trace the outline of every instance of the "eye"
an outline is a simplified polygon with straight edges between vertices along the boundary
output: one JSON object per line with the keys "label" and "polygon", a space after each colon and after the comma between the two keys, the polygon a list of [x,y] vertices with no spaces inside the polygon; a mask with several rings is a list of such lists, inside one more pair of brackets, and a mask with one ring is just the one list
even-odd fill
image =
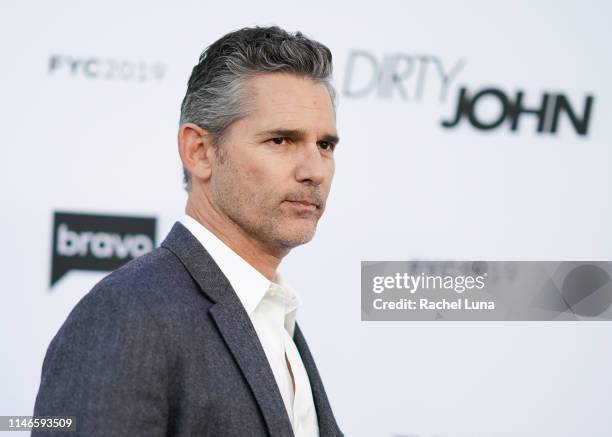
{"label": "eye", "polygon": [[335,144],[332,143],[327,141],[321,141],[319,142],[319,146],[322,150],[329,151],[333,151],[335,147]]}
{"label": "eye", "polygon": [[275,137],[277,138],[272,138],[270,141],[277,145],[281,145],[287,141],[287,137]]}

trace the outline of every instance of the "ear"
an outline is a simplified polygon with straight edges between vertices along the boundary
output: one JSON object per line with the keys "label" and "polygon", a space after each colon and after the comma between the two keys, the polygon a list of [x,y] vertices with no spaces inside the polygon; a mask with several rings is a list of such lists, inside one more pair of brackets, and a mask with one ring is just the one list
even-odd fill
{"label": "ear", "polygon": [[178,145],[180,158],[184,167],[190,172],[193,178],[207,180],[211,174],[211,160],[214,154],[213,145],[213,137],[206,130],[193,123],[185,123],[180,126],[178,134]]}

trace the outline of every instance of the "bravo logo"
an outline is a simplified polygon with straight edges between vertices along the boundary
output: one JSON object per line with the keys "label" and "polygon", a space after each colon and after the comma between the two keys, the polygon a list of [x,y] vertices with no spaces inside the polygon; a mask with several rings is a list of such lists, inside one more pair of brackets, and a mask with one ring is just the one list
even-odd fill
{"label": "bravo logo", "polygon": [[51,287],[67,273],[73,270],[102,271],[112,271],[129,261],[151,251],[155,246],[155,237],[156,219],[145,217],[132,217],[78,214],[62,212],[56,212],[54,216],[53,235],[53,246],[51,276]]}

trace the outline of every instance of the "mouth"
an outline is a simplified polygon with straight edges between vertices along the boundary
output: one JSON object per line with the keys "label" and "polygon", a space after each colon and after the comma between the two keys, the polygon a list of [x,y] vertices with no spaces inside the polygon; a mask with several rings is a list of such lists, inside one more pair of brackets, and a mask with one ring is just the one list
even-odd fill
{"label": "mouth", "polygon": [[320,209],[320,204],[307,200],[286,200],[285,202],[293,208],[298,211],[303,212],[314,212]]}
{"label": "mouth", "polygon": [[317,203],[305,200],[288,200],[288,202],[294,203],[306,206],[307,207],[313,207],[318,208],[320,207]]}

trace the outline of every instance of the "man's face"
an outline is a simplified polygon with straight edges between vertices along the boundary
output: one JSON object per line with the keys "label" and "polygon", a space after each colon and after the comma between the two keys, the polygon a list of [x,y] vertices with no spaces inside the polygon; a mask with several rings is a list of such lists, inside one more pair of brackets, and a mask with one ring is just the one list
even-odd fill
{"label": "man's face", "polygon": [[213,164],[211,179],[211,200],[220,211],[249,235],[274,250],[286,251],[296,246],[310,241],[314,235],[317,223],[324,211],[334,172],[334,162],[333,149],[337,140],[334,111],[327,87],[310,79],[284,73],[267,73],[249,79],[248,85],[253,97],[250,115],[236,121],[226,131],[219,155],[222,159]]}

